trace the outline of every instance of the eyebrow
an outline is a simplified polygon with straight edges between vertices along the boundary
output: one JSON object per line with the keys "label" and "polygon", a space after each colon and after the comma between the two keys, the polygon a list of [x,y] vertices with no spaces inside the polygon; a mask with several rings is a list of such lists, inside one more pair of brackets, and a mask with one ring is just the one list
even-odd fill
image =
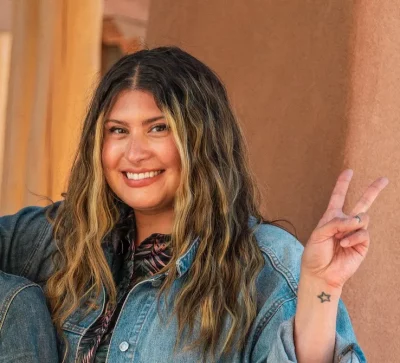
{"label": "eyebrow", "polygon": [[[165,115],[162,115],[158,116],[143,120],[142,123],[143,126],[150,124],[158,120],[166,118],[163,116]],[[105,124],[109,122],[112,122],[126,126],[128,126],[128,123],[124,121],[113,119],[107,119],[105,122]]]}

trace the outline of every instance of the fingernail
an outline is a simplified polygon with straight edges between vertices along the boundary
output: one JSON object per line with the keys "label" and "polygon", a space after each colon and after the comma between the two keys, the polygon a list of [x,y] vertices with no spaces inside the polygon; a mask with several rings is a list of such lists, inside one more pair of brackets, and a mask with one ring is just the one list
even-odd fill
{"label": "fingernail", "polygon": [[344,240],[340,241],[340,245],[343,247],[345,247],[349,245],[350,243],[351,242],[347,239],[342,239]]}

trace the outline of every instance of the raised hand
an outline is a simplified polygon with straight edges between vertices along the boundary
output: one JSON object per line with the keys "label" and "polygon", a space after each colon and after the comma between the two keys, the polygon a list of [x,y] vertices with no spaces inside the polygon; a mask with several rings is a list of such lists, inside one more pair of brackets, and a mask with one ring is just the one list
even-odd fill
{"label": "raised hand", "polygon": [[366,256],[369,248],[370,242],[368,229],[369,219],[367,212],[379,194],[388,185],[388,179],[384,177],[378,178],[368,187],[348,216],[343,211],[343,207],[353,172],[350,168],[340,174],[330,199],[328,207],[316,228],[312,233],[305,247],[302,259],[302,275],[311,276],[322,280],[327,284],[335,288],[342,288],[345,283],[356,271]]}

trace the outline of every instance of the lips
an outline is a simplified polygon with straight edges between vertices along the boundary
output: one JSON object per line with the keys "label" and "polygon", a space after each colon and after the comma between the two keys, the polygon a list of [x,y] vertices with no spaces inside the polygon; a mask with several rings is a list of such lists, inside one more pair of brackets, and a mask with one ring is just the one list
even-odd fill
{"label": "lips", "polygon": [[[123,172],[123,179],[128,186],[134,188],[143,187],[151,184],[155,182],[160,179],[162,175],[165,170],[162,170],[161,173],[157,174],[152,177],[143,177],[135,180],[128,177],[128,173],[127,172]],[[135,175],[139,175],[141,174],[137,174]],[[145,174],[147,173],[142,173]]]}

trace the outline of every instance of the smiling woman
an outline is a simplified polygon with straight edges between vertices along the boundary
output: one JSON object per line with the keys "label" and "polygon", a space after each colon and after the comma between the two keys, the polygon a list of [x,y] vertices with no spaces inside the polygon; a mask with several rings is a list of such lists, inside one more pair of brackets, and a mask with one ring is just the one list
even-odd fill
{"label": "smiling woman", "polygon": [[[378,179],[369,188],[349,216],[343,214],[342,209],[352,172],[347,170],[340,175],[327,210],[305,247],[289,233],[263,218],[259,211],[260,199],[249,165],[245,142],[238,122],[233,113],[223,84],[207,66],[177,47],[162,47],[126,55],[114,65],[100,82],[88,111],[64,200],[46,208],[29,207],[14,215],[0,218],[0,269],[14,276],[0,274],[0,298],[13,292],[12,298],[0,299],[0,311],[6,311],[7,322],[25,321],[24,331],[18,332],[2,321],[4,315],[0,314],[0,357],[10,361],[19,359],[14,342],[17,335],[24,350],[24,362],[37,362],[43,355],[56,362],[58,351],[63,362],[272,362],[365,362],[365,357],[355,338],[349,317],[340,297],[342,286],[356,270],[365,256],[369,245],[367,210],[387,183],[385,178]],[[37,297],[38,289],[21,289],[36,283],[43,287],[58,336],[58,347],[35,343],[37,310],[49,321],[46,304]],[[21,312],[21,299],[16,298],[21,290],[33,293],[39,307]],[[50,323],[46,325],[47,337],[55,333]]]}

